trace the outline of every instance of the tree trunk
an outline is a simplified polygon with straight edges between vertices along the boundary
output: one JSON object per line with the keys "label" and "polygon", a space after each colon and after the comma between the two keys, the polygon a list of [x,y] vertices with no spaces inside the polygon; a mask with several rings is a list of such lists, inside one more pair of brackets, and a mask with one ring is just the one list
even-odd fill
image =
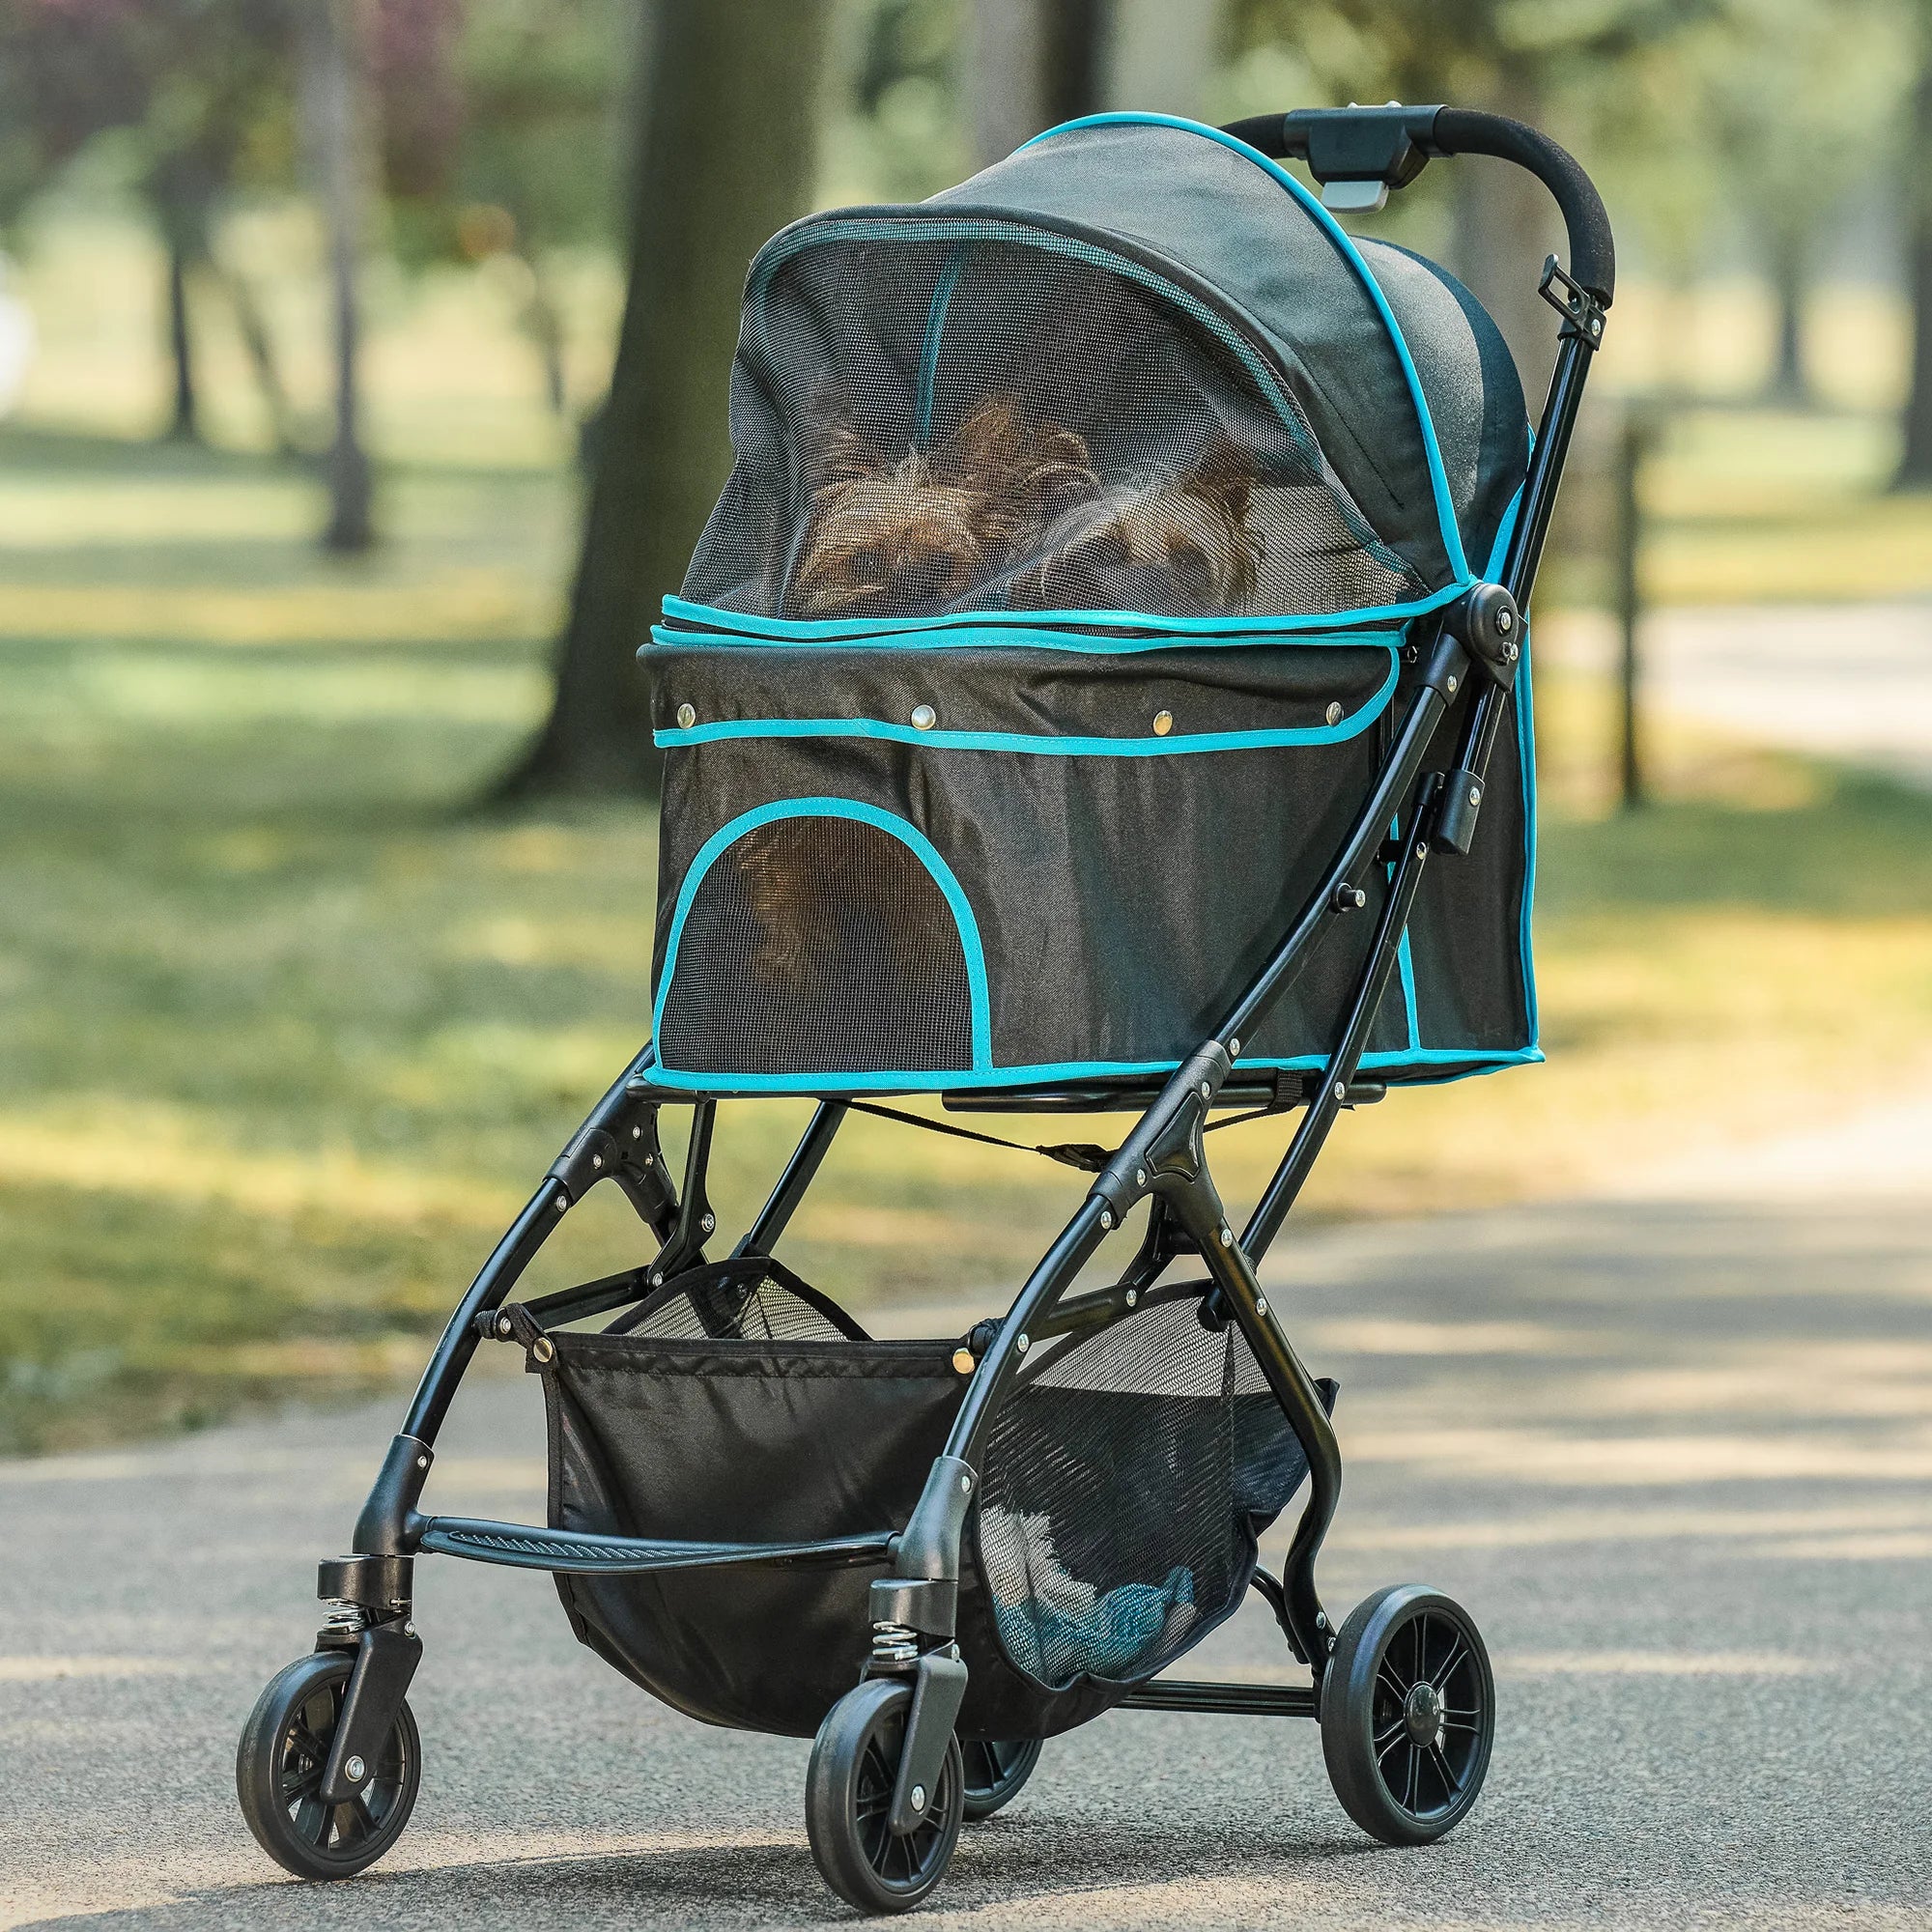
{"label": "tree trunk", "polygon": [[1776,330],[1774,364],[1768,394],[1773,401],[1801,406],[1810,399],[1804,349],[1804,310],[1808,288],[1808,237],[1789,220],[1778,220],[1772,231],[1769,269],[1775,309]]}
{"label": "tree trunk", "polygon": [[298,444],[294,429],[294,417],[271,330],[251,283],[242,273],[217,261],[216,272],[229,302],[267,413],[276,454],[285,456],[297,453]]}
{"label": "tree trunk", "polygon": [[200,440],[187,290],[188,250],[179,237],[170,236],[166,247],[166,290],[169,341],[173,374],[173,396],[171,417],[166,435],[169,440],[191,441]]}
{"label": "tree trunk", "polygon": [[558,651],[553,712],[532,749],[498,788],[498,797],[650,790],[659,763],[650,742],[646,681],[634,656],[664,595],[681,582],[690,554],[729,466],[728,388],[744,271],[759,244],[806,208],[814,175],[816,128],[829,0],[658,0],[651,11],[644,101],[633,204],[629,287],[610,392],[598,422],[581,556]]}
{"label": "tree trunk", "polygon": [[1107,106],[1199,117],[1216,59],[1222,51],[1223,0],[1113,0],[1107,43],[1103,95]]}
{"label": "tree trunk", "polygon": [[307,104],[328,242],[334,364],[335,431],[325,464],[330,509],[322,541],[328,550],[359,553],[373,544],[371,470],[361,440],[359,379],[360,323],[358,285],[367,189],[368,122],[360,0],[319,0],[303,13]]}
{"label": "tree trunk", "polygon": [[[1454,254],[1457,272],[1496,321],[1516,359],[1533,419],[1539,412],[1556,353],[1557,316],[1538,295],[1538,283],[1547,255],[1567,256],[1560,219],[1547,189],[1525,170],[1505,161],[1479,156],[1454,160]],[[1500,64],[1489,98],[1481,106],[1542,127],[1543,87],[1532,60],[1510,56]]]}
{"label": "tree trunk", "polygon": [[1045,128],[1096,110],[1101,100],[1109,11],[1105,0],[971,0],[965,42],[966,88],[970,103],[975,164],[982,168],[1003,158]]}
{"label": "tree trunk", "polygon": [[1910,386],[1902,419],[1902,455],[1895,487],[1916,488],[1932,485],[1932,0],[1919,0],[1918,7],[1918,71],[1912,96],[1902,186],[1907,214],[1907,280],[1912,319]]}

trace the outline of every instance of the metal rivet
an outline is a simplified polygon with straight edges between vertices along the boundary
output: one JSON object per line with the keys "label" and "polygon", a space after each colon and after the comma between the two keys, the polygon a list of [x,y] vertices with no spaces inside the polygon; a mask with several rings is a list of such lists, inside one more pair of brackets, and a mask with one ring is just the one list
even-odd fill
{"label": "metal rivet", "polygon": [[1135,1180],[1137,1185],[1145,1186],[1147,1180],[1147,1174],[1145,1168],[1137,1168],[1135,1172]]}
{"label": "metal rivet", "polygon": [[1110,1231],[1114,1225],[1114,1220],[1111,1210],[1103,1208],[1099,1217],[1099,1225],[1103,1231]]}
{"label": "metal rivet", "polygon": [[1257,1297],[1257,1312],[1264,1316],[1268,1311],[1268,1305],[1264,1296]]}
{"label": "metal rivet", "polygon": [[1230,1229],[1224,1226],[1219,1230],[1219,1242],[1224,1247],[1232,1247],[1234,1238]]}
{"label": "metal rivet", "polygon": [[1205,1099],[1211,1096],[1211,1087],[1209,1082],[1202,1081],[1200,1088],[1200,1093]]}
{"label": "metal rivet", "polygon": [[563,1213],[569,1206],[569,1198],[567,1194],[560,1194],[554,1203],[554,1212]]}
{"label": "metal rivet", "polygon": [[601,1169],[603,1163],[601,1155],[593,1154],[591,1160],[592,1169]]}
{"label": "metal rivet", "polygon": [[696,717],[694,705],[687,702],[679,705],[676,714],[677,725],[682,729],[690,729],[695,725]]}
{"label": "metal rivet", "polygon": [[1415,855],[1419,860],[1427,857],[1430,849],[1428,841],[1425,839],[1417,841],[1415,848]]}
{"label": "metal rivet", "polygon": [[1337,1081],[1334,1085],[1332,1091],[1334,1099],[1338,1102],[1345,1101],[1347,1094],[1347,1088],[1345,1082]]}
{"label": "metal rivet", "polygon": [[1173,717],[1171,712],[1164,709],[1155,714],[1153,721],[1153,730],[1155,735],[1164,736],[1169,734],[1173,725]]}
{"label": "metal rivet", "polygon": [[713,1213],[707,1212],[701,1217],[700,1226],[703,1232],[708,1235],[714,1232],[716,1227],[716,1218]]}
{"label": "metal rivet", "polygon": [[635,1140],[641,1139],[641,1127],[634,1124],[631,1130],[631,1137]]}
{"label": "metal rivet", "polygon": [[1344,708],[1340,701],[1330,701],[1326,707],[1325,714],[1326,723],[1331,726],[1340,723],[1344,714]]}
{"label": "metal rivet", "polygon": [[976,1359],[969,1349],[962,1347],[952,1351],[952,1364],[957,1374],[970,1375],[976,1367]]}
{"label": "metal rivet", "polygon": [[961,1493],[970,1493],[974,1480],[970,1474],[962,1474],[960,1481]]}
{"label": "metal rivet", "polygon": [[1513,627],[1513,617],[1510,611],[1504,610],[1496,614],[1496,624],[1500,633],[1507,634]]}
{"label": "metal rivet", "polygon": [[359,1783],[365,1776],[366,1768],[364,1760],[358,1755],[352,1754],[344,1761],[343,1770],[345,1775],[350,1781]]}
{"label": "metal rivet", "polygon": [[416,1466],[423,1469],[427,1469],[430,1465],[428,1456],[418,1456],[416,1463]]}
{"label": "metal rivet", "polygon": [[911,721],[916,729],[926,730],[932,728],[936,722],[936,712],[930,704],[921,703],[914,708],[911,714]]}
{"label": "metal rivet", "polygon": [[508,1337],[511,1332],[512,1325],[508,1317],[499,1317],[496,1325],[496,1331],[499,1336]]}
{"label": "metal rivet", "polygon": [[412,1621],[406,1621],[403,1627],[405,1635],[412,1637],[417,1634],[415,1626]]}
{"label": "metal rivet", "polygon": [[1315,1621],[1318,1629],[1327,1630],[1328,1622],[1324,1612],[1318,1611]]}
{"label": "metal rivet", "polygon": [[1030,1348],[1030,1337],[1023,1332],[1017,1336],[1015,1345],[1017,1352],[1024,1354]]}
{"label": "metal rivet", "polygon": [[547,1363],[553,1359],[555,1353],[554,1347],[548,1337],[539,1337],[532,1346],[531,1352],[534,1358],[541,1363]]}
{"label": "metal rivet", "polygon": [[662,1286],[665,1278],[663,1272],[653,1272],[649,1279],[653,1288]]}
{"label": "metal rivet", "polygon": [[1452,696],[1458,689],[1458,678],[1451,676],[1446,679],[1446,690]]}
{"label": "metal rivet", "polygon": [[917,1810],[923,1810],[926,1801],[925,1789],[923,1785],[915,1784],[910,1795],[913,1807]]}
{"label": "metal rivet", "polygon": [[1227,1050],[1231,1058],[1237,1057],[1240,1051],[1241,1043],[1238,1037],[1229,1039]]}
{"label": "metal rivet", "polygon": [[1139,1298],[1139,1291],[1135,1289],[1130,1289],[1126,1291],[1124,1298],[1126,1307],[1131,1309],[1137,1306]]}
{"label": "metal rivet", "polygon": [[1471,806],[1476,806],[1480,804],[1482,794],[1480,788],[1476,786],[1471,786],[1468,795],[1468,801]]}

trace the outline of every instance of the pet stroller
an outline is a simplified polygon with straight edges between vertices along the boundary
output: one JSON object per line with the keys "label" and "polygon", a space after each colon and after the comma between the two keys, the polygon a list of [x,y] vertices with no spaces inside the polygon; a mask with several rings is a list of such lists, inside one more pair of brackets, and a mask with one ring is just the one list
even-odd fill
{"label": "pet stroller", "polygon": [[[319,1645],[263,1691],[237,1759],[242,1812],[272,1857],[312,1878],[362,1870],[403,1832],[419,1783],[412,1569],[427,1553],[550,1571],[578,1638],[667,1704],[712,1723],[812,1738],[806,1821],[824,1879],[862,1910],[906,1909],[938,1884],[963,1826],[1014,1796],[1050,1737],[1115,1708],[1316,1719],[1339,1801],[1378,1839],[1413,1845],[1448,1832],[1475,1801],[1491,1751],[1493,1690],[1483,1639],[1463,1607],[1420,1585],[1379,1590],[1337,1625],[1318,1594],[1314,1565],[1339,1493],[1333,1387],[1305,1369],[1257,1271],[1340,1112],[1386,1093],[1538,1059],[1528,941],[1534,807],[1523,612],[1614,271],[1604,207],[1577,164],[1531,128],[1480,112],[1394,106],[1271,115],[1224,130],[1140,113],[1076,121],[928,203],[818,214],[780,233],[751,266],[731,397],[736,466],[647,653],[665,768],[652,1042],[590,1114],[455,1311],[342,1556],[322,1563]],[[877,1340],[774,1254],[843,1120],[856,1109],[972,1133],[879,1100],[914,1093],[956,1110],[1135,1115],[1118,1144],[1039,1149],[1088,1177],[1080,1207],[1003,1317],[936,1342]],[[1371,210],[1435,156],[1479,154],[1522,165],[1551,189],[1568,223],[1570,268],[1543,270],[1562,339],[1534,445],[1513,361],[1490,317],[1429,261],[1345,235],[1327,210]],[[521,1346],[548,1405],[549,1523],[515,1525],[420,1512],[437,1432],[470,1355],[486,1338]],[[816,1097],[816,1112],[756,1219],[723,1256],[705,1182],[719,1102],[770,1093]],[[564,1214],[605,1179],[629,1197],[657,1251],[619,1275],[514,1303],[513,1285]],[[1254,1589],[1308,1681],[1214,1685],[1162,1675]],[[1300,1114],[1281,1165],[1239,1233],[1212,1180],[1203,1140],[1214,1112]],[[1257,1567],[1257,1537],[1307,1488],[1281,1577]],[[666,1171],[664,1109],[689,1110],[681,1174]],[[1322,185],[1321,202],[1278,163],[1293,156]],[[1075,1280],[1115,1240],[1124,1262]]]}

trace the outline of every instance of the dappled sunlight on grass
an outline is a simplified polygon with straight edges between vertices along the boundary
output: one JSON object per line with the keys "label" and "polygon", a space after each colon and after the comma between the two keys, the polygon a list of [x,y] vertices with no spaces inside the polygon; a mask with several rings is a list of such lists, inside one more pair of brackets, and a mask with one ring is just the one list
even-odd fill
{"label": "dappled sunlight on grass", "polygon": [[[473,807],[537,717],[573,485],[532,470],[482,482],[422,469],[388,499],[393,539],[365,568],[327,563],[302,538],[307,480],[256,460],[2,433],[0,502],[37,505],[0,547],[0,1443],[29,1447],[182,1425],[288,1393],[337,1397],[401,1377],[582,1115],[647,1037],[656,834],[646,810],[619,805],[506,818]],[[1548,777],[1538,923],[1548,1067],[1399,1097],[1345,1120],[1305,1201],[1312,1215],[1381,1214],[1566,1190],[1645,1154],[1774,1126],[1782,1111],[1846,1107],[1932,1055],[1932,805],[1888,786],[1673,730],[1660,745],[1661,805],[1629,818],[1604,809],[1601,691],[1556,675],[1541,694]],[[1082,1194],[1068,1169],[852,1117],[784,1250],[801,1272],[860,1308],[907,1293],[1008,1295]],[[725,1110],[713,1194],[725,1228],[744,1225],[806,1120],[807,1104],[774,1099]],[[578,1212],[527,1279],[533,1293],[641,1258],[630,1210],[608,1189]],[[1259,1190],[1288,1132],[1277,1120],[1214,1136],[1216,1170],[1236,1208]],[[1028,1142],[1106,1140],[1118,1120],[973,1121]]]}

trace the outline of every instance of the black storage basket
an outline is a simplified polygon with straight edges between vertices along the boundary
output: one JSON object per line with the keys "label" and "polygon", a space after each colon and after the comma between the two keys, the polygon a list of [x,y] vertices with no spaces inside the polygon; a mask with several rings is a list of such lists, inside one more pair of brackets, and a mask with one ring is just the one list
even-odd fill
{"label": "black storage basket", "polygon": [[[1236,1330],[1204,1328],[1195,1291],[1076,1339],[1041,1344],[994,1423],[961,1587],[958,1636],[972,1674],[961,1733],[1001,1739],[1053,1734],[1098,1715],[1233,1614],[1253,1572],[1256,1536],[1286,1505],[1306,1470],[1299,1449]],[[717,1264],[670,1285],[629,1319],[629,1332],[557,1333],[542,1374],[549,1419],[551,1525],[594,1533],[693,1540],[790,1542],[900,1528],[911,1513],[966,1389],[951,1342],[863,1340],[848,1317],[778,1264],[754,1258]],[[807,1737],[856,1680],[868,1647],[867,1585],[879,1570],[794,1567],[555,1577],[578,1638],[666,1702],[707,1722]]]}

